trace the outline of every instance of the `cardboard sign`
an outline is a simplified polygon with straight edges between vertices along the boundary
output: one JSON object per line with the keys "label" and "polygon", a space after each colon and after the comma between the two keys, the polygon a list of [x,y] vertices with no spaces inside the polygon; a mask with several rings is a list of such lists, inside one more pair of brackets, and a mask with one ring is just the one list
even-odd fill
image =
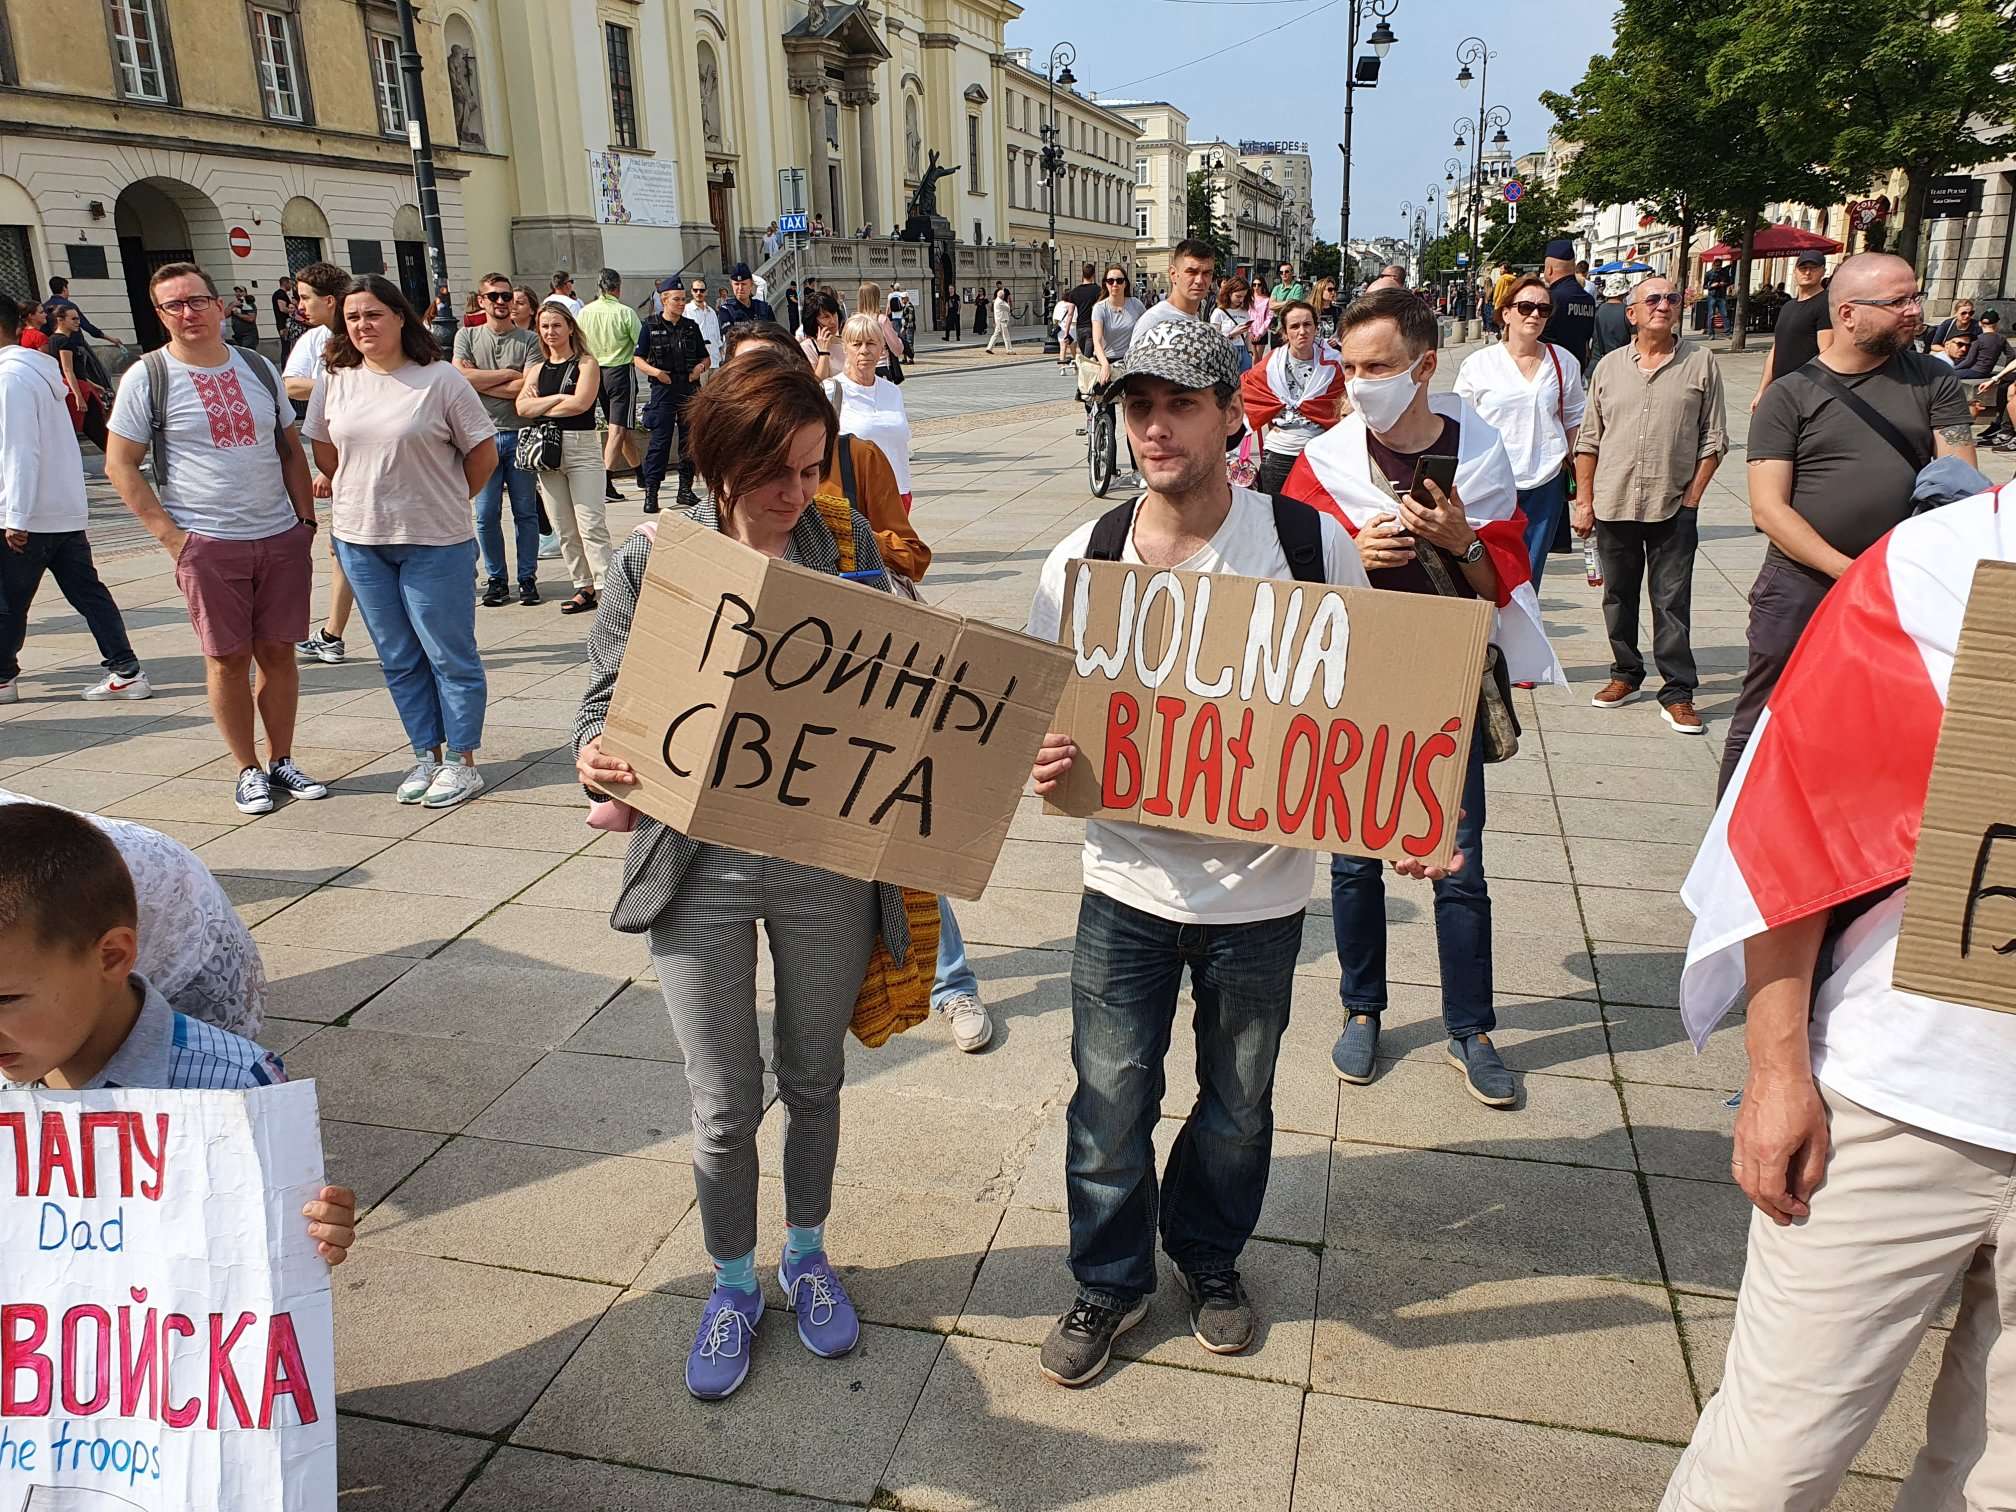
{"label": "cardboard sign", "polygon": [[818,866],[855,878],[892,882],[963,898],[979,897],[993,868],[1030,767],[1070,672],[1070,657],[1054,645],[762,555],[719,533],[669,515],[660,524],[603,736],[604,748],[633,765],[641,781],[624,799],[688,837]]}
{"label": "cardboard sign", "polygon": [[1967,606],[1914,860],[1908,898],[1893,970],[1893,983],[1902,990],[2003,1012],[2016,1012],[2016,760],[2016,726],[2007,699],[2016,682],[2016,563],[1983,561],[1977,568]]}
{"label": "cardboard sign", "polygon": [[334,1512],[337,1486],[330,1274],[299,1213],[323,1182],[314,1083],[300,1082],[243,1092],[99,1091],[86,1093],[0,1090],[0,1508],[56,1512],[209,1508]]}
{"label": "cardboard sign", "polygon": [[1056,727],[1074,736],[1081,756],[1048,805],[1057,813],[1128,821],[1239,840],[1445,864],[1451,855],[1493,609],[1485,602],[1077,560],[1068,567],[1060,639],[1073,650],[1077,677],[1065,695]]}

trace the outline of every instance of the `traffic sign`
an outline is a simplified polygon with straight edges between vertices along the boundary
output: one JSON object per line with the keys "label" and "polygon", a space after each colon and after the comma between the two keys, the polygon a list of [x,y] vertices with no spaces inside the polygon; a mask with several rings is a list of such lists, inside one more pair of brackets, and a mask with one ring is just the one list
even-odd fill
{"label": "traffic sign", "polygon": [[1518,208],[1518,204],[1516,200],[1508,202],[1506,220],[1508,225],[1516,224]]}
{"label": "traffic sign", "polygon": [[249,258],[252,251],[252,239],[249,232],[241,226],[235,226],[229,229],[228,240],[230,251],[238,258]]}
{"label": "traffic sign", "polygon": [[1502,192],[1505,200],[1509,203],[1516,203],[1524,194],[1524,185],[1518,179],[1511,179],[1504,184]]}
{"label": "traffic sign", "polygon": [[1463,252],[1458,252],[1456,259],[1456,263],[1458,267],[1467,267],[1470,261],[1469,253]]}
{"label": "traffic sign", "polygon": [[803,213],[788,213],[780,214],[778,225],[781,234],[805,234],[808,230],[808,216]]}

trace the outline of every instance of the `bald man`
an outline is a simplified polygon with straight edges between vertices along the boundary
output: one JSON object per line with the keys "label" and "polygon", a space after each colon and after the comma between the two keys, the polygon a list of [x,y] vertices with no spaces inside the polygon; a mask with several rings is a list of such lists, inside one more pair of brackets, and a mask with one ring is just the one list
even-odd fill
{"label": "bald man", "polygon": [[[1835,339],[1815,360],[1773,381],[1758,402],[1747,442],[1749,499],[1754,521],[1771,543],[1750,594],[1747,667],[1724,750],[1719,785],[1726,789],[1758,720],[1803,630],[1832,584],[1859,555],[1910,514],[1916,473],[1935,456],[1957,455],[1973,466],[1976,455],[1966,394],[1950,367],[1916,351],[1912,343],[1923,322],[1916,274],[1909,262],[1888,253],[1861,253],[1839,263],[1827,291]],[[1889,423],[1888,436],[1861,414],[1845,395],[1851,395]]]}

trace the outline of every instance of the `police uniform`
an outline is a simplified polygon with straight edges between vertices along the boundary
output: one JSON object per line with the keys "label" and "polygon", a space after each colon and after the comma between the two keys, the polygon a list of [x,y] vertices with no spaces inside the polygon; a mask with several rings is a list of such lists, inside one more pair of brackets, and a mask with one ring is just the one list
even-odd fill
{"label": "police uniform", "polygon": [[647,379],[648,396],[642,418],[648,434],[639,477],[649,507],[654,507],[672,449],[674,428],[678,430],[677,470],[679,502],[683,505],[693,502],[693,469],[688,454],[684,407],[698,387],[685,376],[710,354],[699,326],[689,319],[669,320],[657,313],[644,320],[636,353],[652,366],[675,376],[670,383]]}

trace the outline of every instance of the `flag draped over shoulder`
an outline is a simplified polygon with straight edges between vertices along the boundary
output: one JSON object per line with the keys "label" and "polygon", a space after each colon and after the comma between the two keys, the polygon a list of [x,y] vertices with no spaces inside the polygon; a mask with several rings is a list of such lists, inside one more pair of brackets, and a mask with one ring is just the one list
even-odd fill
{"label": "flag draped over shoulder", "polygon": [[1344,377],[1333,350],[1319,343],[1313,354],[1313,370],[1308,384],[1299,398],[1291,396],[1286,377],[1288,347],[1275,348],[1264,362],[1248,370],[1241,381],[1245,412],[1248,423],[1256,433],[1261,427],[1273,424],[1291,403],[1306,419],[1327,430],[1337,423],[1345,391]]}
{"label": "flag draped over shoulder", "polygon": [[[1461,395],[1444,393],[1429,396],[1430,411],[1460,423],[1455,488],[1469,523],[1484,545],[1500,584],[1492,640],[1501,648],[1511,680],[1539,684],[1565,682],[1565,675],[1544,632],[1524,537],[1526,518],[1518,506],[1515,476],[1498,432]],[[1378,514],[1396,514],[1396,500],[1381,476],[1375,477],[1367,448],[1365,419],[1355,412],[1345,415],[1333,428],[1309,442],[1283,486],[1283,492],[1341,519],[1353,537]]]}
{"label": "flag draped over shoulder", "polygon": [[1698,1047],[1745,988],[1745,940],[1909,878],[1970,585],[1979,561],[2016,559],[2016,512],[2000,511],[1998,489],[1903,522],[1857,560],[1828,593],[1810,622],[1761,717],[1683,885],[1681,897],[1695,917],[1682,978],[1681,1005],[1686,1028]]}

